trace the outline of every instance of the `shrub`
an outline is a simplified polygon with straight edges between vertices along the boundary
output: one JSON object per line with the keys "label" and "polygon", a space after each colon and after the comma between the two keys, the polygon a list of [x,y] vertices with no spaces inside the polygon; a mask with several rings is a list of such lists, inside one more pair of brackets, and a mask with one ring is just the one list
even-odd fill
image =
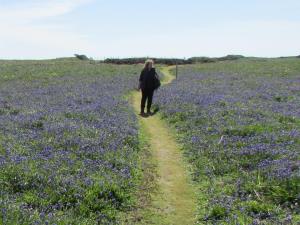
{"label": "shrub", "polygon": [[89,60],[89,58],[85,55],[81,55],[75,54],[75,57],[80,60]]}
{"label": "shrub", "polygon": [[[119,64],[129,64],[127,65],[136,64],[142,64],[149,58],[125,58],[121,59],[113,58],[108,58],[104,60],[104,63]],[[153,59],[157,64],[176,65],[176,64],[181,65],[186,64],[190,64],[193,62],[189,59],[185,59],[167,58],[153,58]]]}

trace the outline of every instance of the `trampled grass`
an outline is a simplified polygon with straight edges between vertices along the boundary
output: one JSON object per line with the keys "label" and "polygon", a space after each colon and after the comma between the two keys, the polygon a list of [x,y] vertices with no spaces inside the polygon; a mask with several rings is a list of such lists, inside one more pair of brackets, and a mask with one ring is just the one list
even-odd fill
{"label": "trampled grass", "polygon": [[[140,224],[176,224],[180,225],[185,224],[192,224],[196,222],[196,202],[197,190],[193,185],[190,178],[188,169],[182,156],[180,151],[180,147],[176,142],[174,138],[173,132],[169,130],[164,121],[161,120],[157,114],[153,116],[139,119],[142,130],[147,139],[152,157],[155,159],[156,163],[158,177],[155,181],[157,182],[157,191],[152,193],[152,195],[150,207],[143,210],[146,220],[147,221],[140,221]],[[160,71],[164,73],[164,79],[162,83],[165,85],[171,82],[174,78],[169,72],[168,68],[164,68]],[[133,106],[138,114],[140,110],[140,93],[136,92],[133,95]]]}

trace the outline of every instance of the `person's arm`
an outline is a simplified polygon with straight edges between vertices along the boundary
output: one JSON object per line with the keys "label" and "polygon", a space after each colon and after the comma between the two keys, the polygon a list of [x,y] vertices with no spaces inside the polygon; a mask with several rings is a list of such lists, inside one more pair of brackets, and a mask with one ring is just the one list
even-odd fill
{"label": "person's arm", "polygon": [[142,71],[139,78],[139,82],[141,82],[143,77],[143,73]]}
{"label": "person's arm", "polygon": [[144,74],[143,71],[142,71],[139,78],[139,83],[138,90],[142,89],[141,88],[142,83],[144,78]]}
{"label": "person's arm", "polygon": [[152,72],[152,83],[154,84],[155,83],[156,75],[156,71],[154,67],[151,72]]}

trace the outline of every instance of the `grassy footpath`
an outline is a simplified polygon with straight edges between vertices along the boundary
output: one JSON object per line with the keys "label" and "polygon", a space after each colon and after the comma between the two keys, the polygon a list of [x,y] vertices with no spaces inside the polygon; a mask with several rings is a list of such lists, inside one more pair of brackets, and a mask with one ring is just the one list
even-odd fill
{"label": "grassy footpath", "polygon": [[[140,118],[141,138],[144,141],[149,144],[150,152],[150,161],[156,165],[158,177],[153,180],[151,175],[151,182],[157,183],[157,187],[153,186],[148,190],[149,182],[149,174],[147,170],[145,172],[144,179],[146,187],[142,187],[142,196],[140,196],[141,201],[145,200],[145,196],[149,196],[149,192],[152,189],[150,204],[139,203],[144,208],[134,213],[139,216],[131,217],[128,222],[143,224],[193,224],[196,220],[196,190],[191,181],[188,171],[188,167],[185,163],[180,152],[180,148],[177,144],[172,133],[163,121],[162,121],[158,115],[146,118]],[[139,112],[140,104],[140,93],[133,93],[133,104],[137,113]],[[167,84],[173,80],[173,77],[167,71],[168,69],[163,68],[162,71],[165,75],[163,84]],[[150,174],[155,174],[155,169],[150,169]],[[146,202],[149,200],[147,197]]]}

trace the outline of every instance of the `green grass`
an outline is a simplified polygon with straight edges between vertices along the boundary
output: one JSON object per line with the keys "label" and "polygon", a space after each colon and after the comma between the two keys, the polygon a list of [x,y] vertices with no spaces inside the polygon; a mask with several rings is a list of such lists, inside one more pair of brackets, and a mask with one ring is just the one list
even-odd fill
{"label": "green grass", "polygon": [[[119,90],[130,90],[132,81],[137,80],[141,65],[125,65],[119,66],[73,59],[59,59],[55,60],[31,61],[14,61],[0,60],[0,118],[9,124],[0,131],[0,224],[33,224],[34,222],[64,224],[94,224],[100,220],[104,223],[116,223],[121,214],[127,211],[136,204],[135,189],[140,179],[141,167],[137,166],[140,148],[134,128],[135,121],[134,114],[123,100]],[[96,128],[94,124],[102,125],[109,118],[115,118],[117,114],[133,131],[132,135],[125,136],[124,142],[117,142],[116,138],[120,131],[111,129],[109,133],[104,129]],[[106,86],[97,88],[94,84],[95,92],[89,93],[91,84],[97,82]],[[57,85],[67,91],[60,95],[52,91]],[[99,110],[87,110],[90,105],[99,106]],[[110,147],[113,142],[121,143],[114,150]],[[107,95],[107,91],[115,90],[116,96]],[[77,107],[73,110],[68,110],[71,102]],[[49,147],[50,153],[42,153],[44,149]],[[116,100],[116,104],[110,104],[110,99]],[[50,110],[40,107],[44,103]],[[118,82],[121,78],[129,83]],[[88,168],[93,165],[97,166],[93,170]],[[67,151],[68,157],[61,156]],[[79,175],[88,180],[78,179]],[[115,108],[107,108],[108,103]],[[11,160],[12,156],[17,156],[15,160]],[[18,156],[27,158],[18,160]],[[109,122],[106,126],[113,126]],[[30,136],[33,132],[37,136]],[[3,157],[5,164],[1,164]],[[97,142],[102,137],[103,141]],[[60,104],[64,100],[66,104]],[[104,163],[99,166],[98,162]],[[56,111],[59,104],[60,109]],[[57,204],[60,208],[56,209]]]}
{"label": "green grass", "polygon": [[[285,157],[284,151],[278,154],[274,151],[236,155],[240,150],[252,144],[274,144],[282,147],[277,150],[286,150],[295,152],[294,160],[299,160],[299,150],[300,142],[297,137],[285,135],[287,131],[300,131],[300,121],[298,117],[275,113],[268,109],[252,107],[256,102],[273,101],[275,106],[282,104],[298,104],[299,100],[298,83],[300,72],[300,59],[295,58],[277,59],[268,59],[246,58],[240,60],[179,66],[179,80],[165,92],[176,96],[176,92],[185,94],[188,90],[189,85],[184,76],[191,77],[190,83],[199,84],[199,97],[206,91],[212,95],[216,92],[222,94],[223,90],[217,88],[224,87],[224,92],[228,95],[231,86],[235,87],[234,91],[244,92],[259,87],[262,80],[269,82],[267,87],[273,91],[269,96],[267,91],[263,97],[259,92],[255,93],[243,102],[220,101],[214,104],[211,109],[218,109],[218,113],[210,115],[210,106],[203,108],[184,102],[176,101],[171,107],[172,113],[163,113],[163,117],[178,133],[178,140],[184,144],[184,151],[187,158],[194,167],[194,177],[202,188],[207,182],[211,183],[203,190],[209,197],[209,204],[200,203],[198,208],[205,207],[205,215],[201,214],[199,224],[252,224],[255,220],[263,224],[271,224],[275,221],[285,221],[288,215],[292,216],[291,224],[296,224],[300,221],[299,212],[299,200],[298,195],[300,188],[299,176],[288,180],[268,179],[267,174],[259,173],[255,166],[264,160],[279,160]],[[199,138],[198,145],[191,143],[194,136]],[[289,80],[294,81],[287,84],[281,84]],[[167,105],[159,107],[169,109]],[[275,87],[280,87],[277,93]],[[219,143],[222,136],[224,141]],[[255,118],[264,118],[259,121]],[[195,78],[198,73],[200,78]],[[226,142],[226,147],[221,143]],[[298,170],[296,164],[294,170]],[[245,143],[244,139],[250,141]],[[264,100],[265,96],[270,97]],[[235,88],[240,85],[240,89]],[[239,93],[234,93],[233,97]],[[173,106],[177,104],[181,107]],[[235,200],[230,200],[231,196]],[[240,124],[241,119],[245,118]]]}
{"label": "green grass", "polygon": [[257,76],[257,75],[265,77],[273,77],[298,76],[300,69],[300,58],[274,59],[249,58],[248,58],[244,58],[246,59],[242,59],[231,61],[226,61],[214,63],[197,64],[190,66],[200,72],[209,72],[216,73],[216,72],[228,74],[235,73],[235,74],[250,75]]}
{"label": "green grass", "polygon": [[11,61],[4,60],[0,60],[0,85],[7,81],[17,80],[21,82],[26,81],[43,80],[45,84],[55,80],[52,78],[63,77],[61,76],[71,75],[75,77],[88,76],[98,76],[99,74],[107,76],[119,74],[125,74],[129,69],[134,74],[138,75],[136,68],[140,68],[140,65],[121,65],[117,66],[112,64],[106,64],[98,62],[90,61],[83,61],[73,58],[67,58],[65,59],[43,60],[39,60],[35,61],[33,60],[21,61],[9,60]]}

